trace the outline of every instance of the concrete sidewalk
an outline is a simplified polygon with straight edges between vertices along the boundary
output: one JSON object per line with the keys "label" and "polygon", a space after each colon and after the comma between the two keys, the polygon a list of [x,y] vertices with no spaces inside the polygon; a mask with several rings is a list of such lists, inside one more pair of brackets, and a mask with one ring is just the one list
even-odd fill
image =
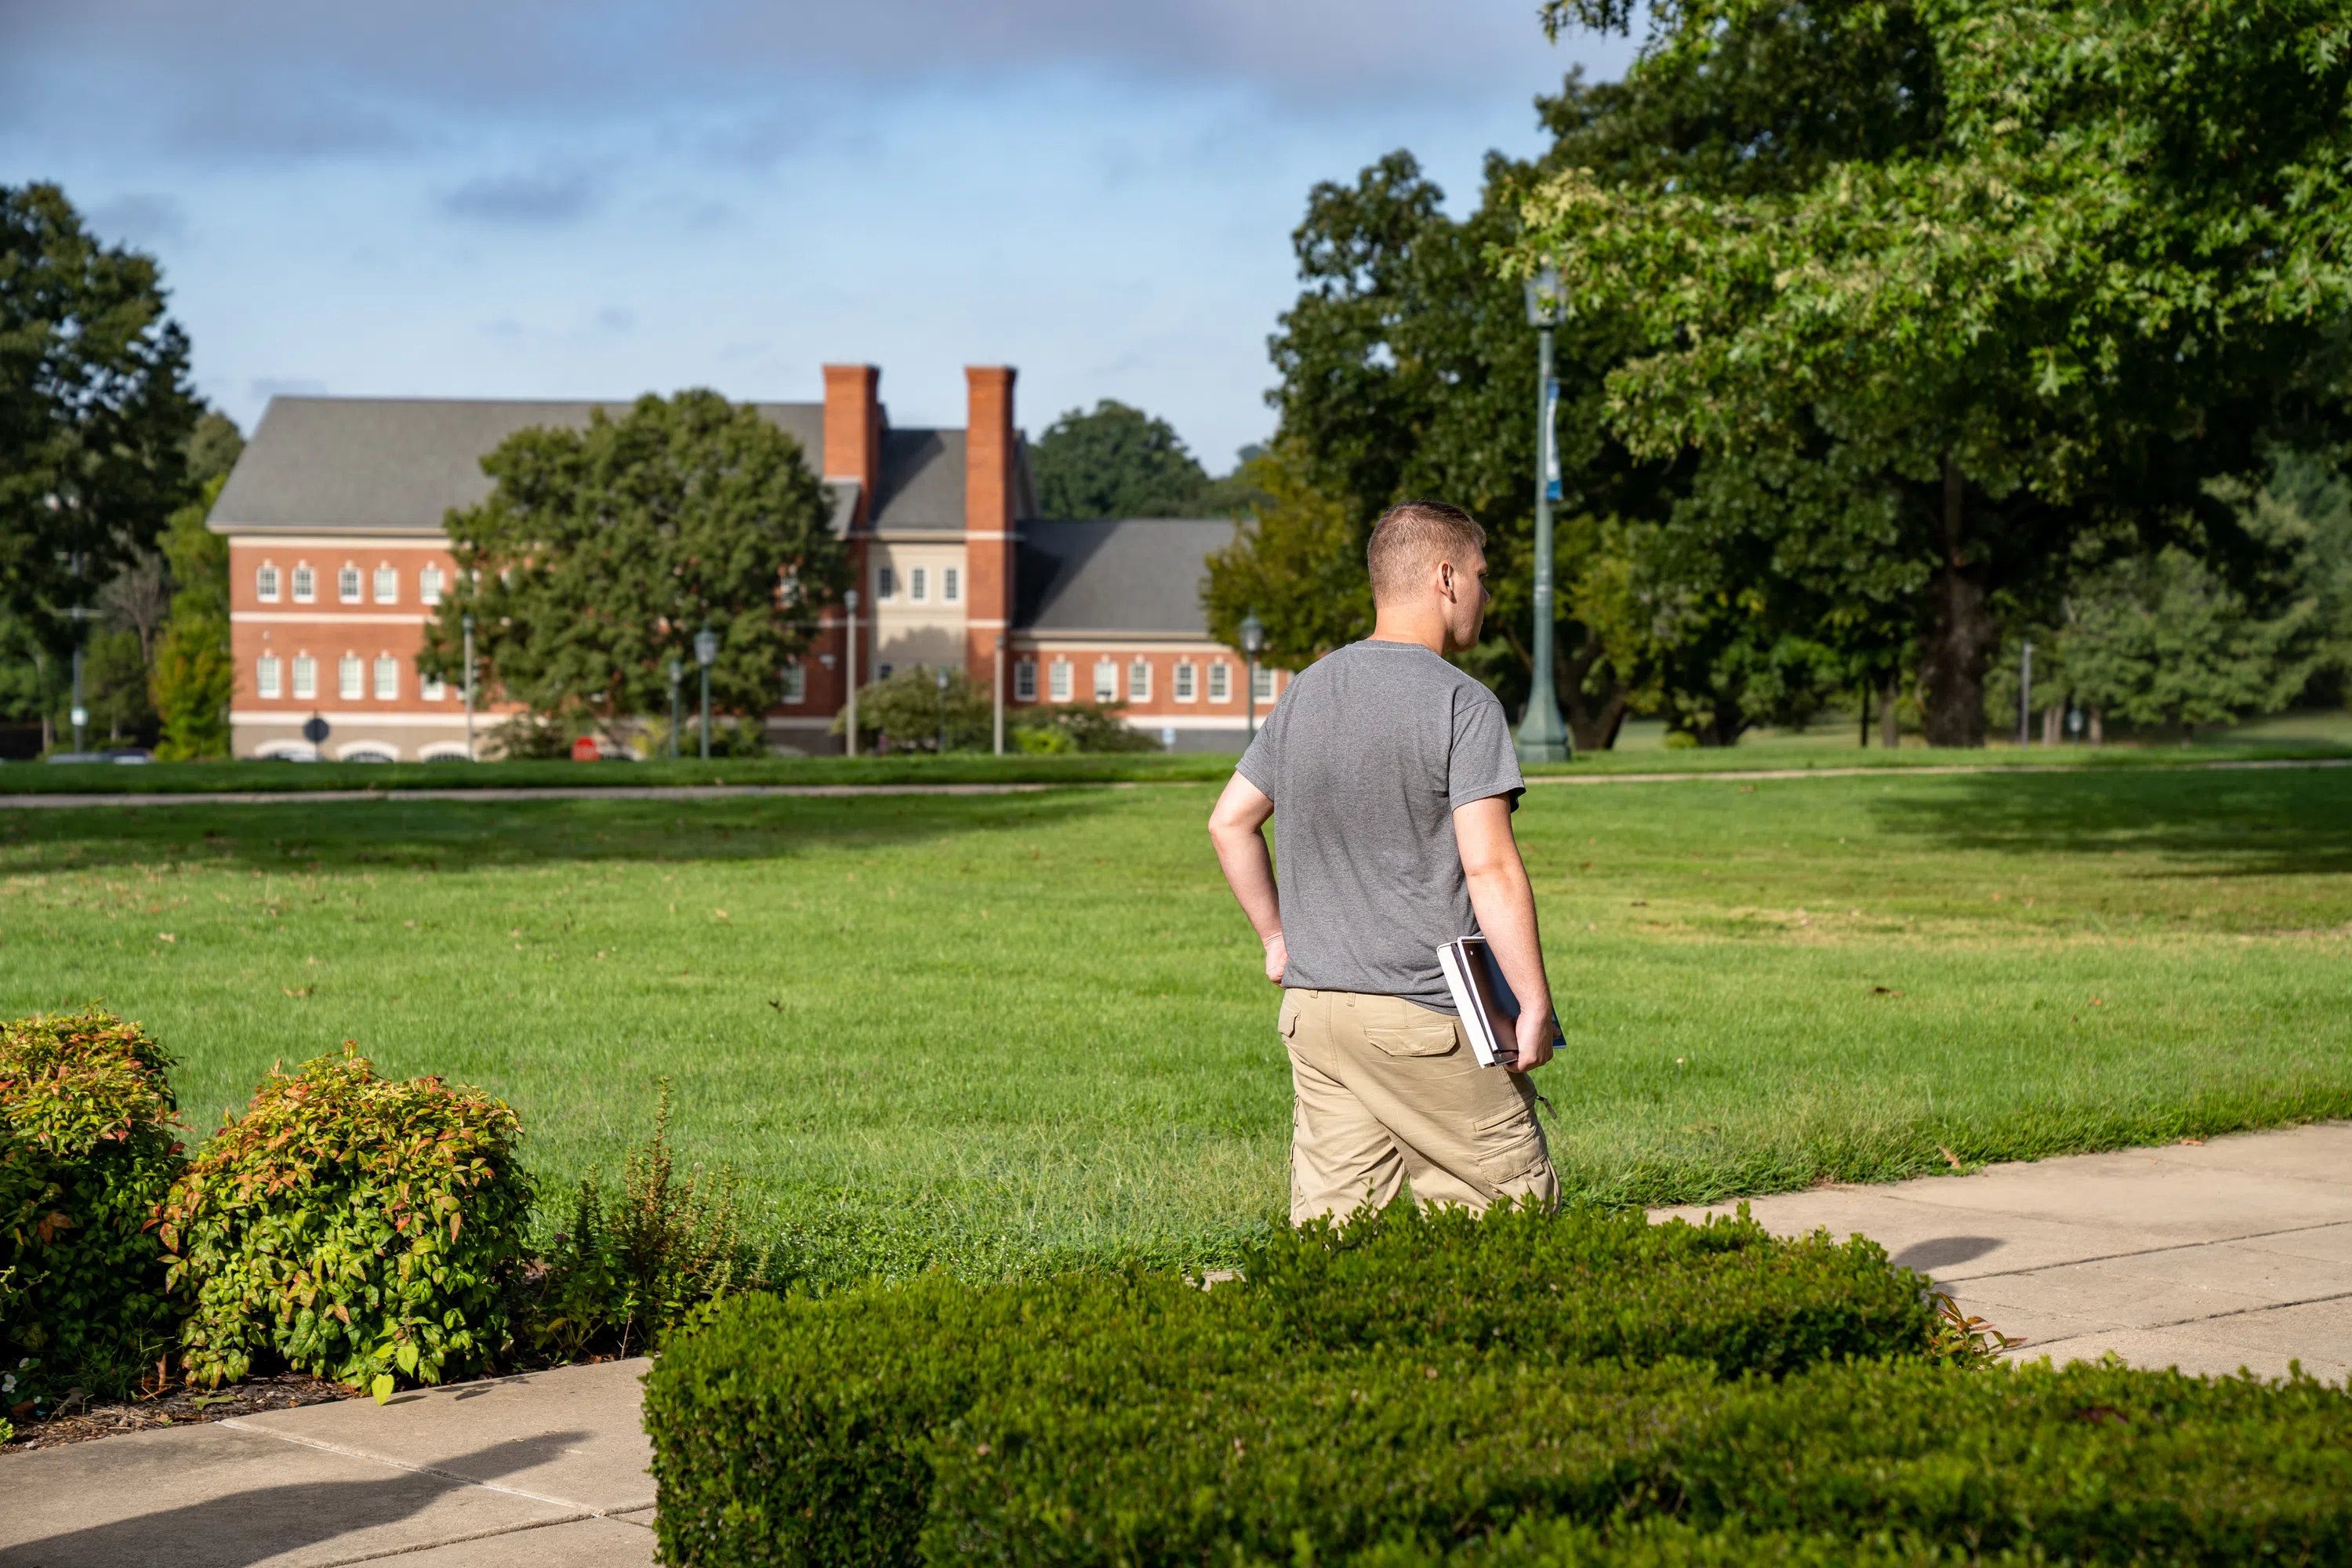
{"label": "concrete sidewalk", "polygon": [[[2352,1123],[2338,1122],[2171,1146],[1991,1167],[1973,1174],[1866,1187],[1832,1187],[1751,1200],[1753,1216],[1780,1235],[1825,1228],[1839,1238],[1858,1231],[1882,1243],[1898,1264],[1929,1274],[1963,1309],[2022,1341],[2011,1359],[2092,1360],[2111,1352],[2133,1364],[2222,1375],[2245,1368],[2277,1378],[2297,1359],[2307,1374],[2341,1385],[2352,1371]],[[1663,1212],[1688,1216],[1736,1208],[1727,1205]]]}
{"label": "concrete sidewalk", "polygon": [[[396,1396],[383,1408],[361,1399],[0,1457],[0,1566],[22,1568],[317,1568],[399,1557],[404,1568],[642,1568],[652,1562],[650,1448],[639,1425],[641,1360],[549,1372]],[[1774,1231],[1869,1234],[2004,1331],[2027,1337],[2017,1355],[2067,1360],[2115,1352],[2135,1364],[2282,1375],[2294,1358],[2310,1373],[2340,1384],[2352,1368],[2352,1124],[2336,1123],[2173,1147],[2050,1161],[1886,1186],[1831,1188],[1755,1200],[1752,1212]]]}
{"label": "concrete sidewalk", "polygon": [[0,1563],[14,1568],[323,1568],[397,1557],[404,1568],[643,1568],[654,1563],[650,1446],[639,1425],[640,1381],[649,1363],[637,1359],[397,1394],[383,1407],[366,1400],[316,1405],[0,1457]]}

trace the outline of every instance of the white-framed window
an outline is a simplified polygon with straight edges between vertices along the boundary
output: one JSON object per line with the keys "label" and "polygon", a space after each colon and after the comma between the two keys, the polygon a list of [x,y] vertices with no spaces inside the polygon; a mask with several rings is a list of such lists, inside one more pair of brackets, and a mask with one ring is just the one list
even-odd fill
{"label": "white-framed window", "polygon": [[374,601],[379,604],[394,604],[398,602],[399,574],[397,569],[390,565],[381,565],[374,571],[373,589]]}
{"label": "white-framed window", "polygon": [[806,701],[806,670],[803,661],[795,658],[786,661],[781,670],[781,700],[786,705],[795,705]]}
{"label": "white-framed window", "polygon": [[355,564],[346,563],[338,572],[338,592],[340,601],[343,603],[359,603],[362,596],[361,572]]}
{"label": "white-framed window", "polygon": [[1110,702],[1118,700],[1118,667],[1114,660],[1104,657],[1095,663],[1092,688],[1095,700],[1098,702]]}
{"label": "white-framed window", "polygon": [[421,604],[429,606],[440,604],[445,586],[445,575],[437,565],[428,564],[421,569],[418,575],[419,596]]}
{"label": "white-framed window", "polygon": [[1073,683],[1072,667],[1068,659],[1056,658],[1051,664],[1049,673],[1049,689],[1052,701],[1060,703],[1071,700]]}
{"label": "white-framed window", "polygon": [[266,563],[257,568],[256,578],[257,595],[263,603],[275,603],[278,601],[280,591],[280,576],[278,569],[275,564]]}
{"label": "white-framed window", "polygon": [[1208,700],[1213,702],[1223,702],[1230,700],[1230,667],[1226,661],[1221,659],[1212,663],[1209,668],[1207,687]]}
{"label": "white-framed window", "polygon": [[957,603],[961,601],[961,569],[952,565],[942,568],[941,577],[942,601],[946,603]]}
{"label": "white-framed window", "polygon": [[908,595],[911,602],[923,603],[928,601],[929,573],[927,568],[920,566],[911,567],[908,573]]}
{"label": "white-framed window", "polygon": [[1253,693],[1255,700],[1262,703],[1272,700],[1276,693],[1276,681],[1274,668],[1260,664],[1255,668],[1253,679]]}
{"label": "white-framed window", "polygon": [[346,653],[338,660],[338,700],[348,701],[361,700],[363,696],[364,663],[357,655]]}
{"label": "white-framed window", "polygon": [[898,582],[896,571],[889,564],[877,567],[875,595],[878,602],[895,599],[898,590]]}
{"label": "white-framed window", "polygon": [[1037,694],[1036,662],[1034,658],[1022,658],[1015,662],[1013,675],[1013,693],[1015,701],[1034,702]]}
{"label": "white-framed window", "polygon": [[281,667],[279,659],[273,655],[263,655],[258,658],[257,666],[257,689],[259,699],[273,700],[281,697]]}
{"label": "white-framed window", "polygon": [[317,671],[316,659],[306,654],[299,654],[292,659],[292,697],[299,701],[315,700],[317,693]]}
{"label": "white-framed window", "polygon": [[429,701],[440,701],[446,700],[447,693],[446,682],[438,676],[425,676],[420,678],[419,695],[422,700]]}
{"label": "white-framed window", "polygon": [[292,572],[292,599],[298,603],[311,603],[315,598],[315,575],[312,568],[306,563],[298,563]]}
{"label": "white-framed window", "polygon": [[387,701],[397,700],[399,696],[400,678],[400,661],[390,655],[379,655],[373,662],[373,688],[376,700]]}
{"label": "white-framed window", "polygon": [[1128,700],[1131,702],[1143,702],[1151,700],[1151,666],[1146,658],[1137,658],[1130,662],[1128,673]]}
{"label": "white-framed window", "polygon": [[1172,697],[1175,701],[1189,702],[1196,700],[1196,667],[1190,659],[1181,659],[1174,667],[1172,676]]}

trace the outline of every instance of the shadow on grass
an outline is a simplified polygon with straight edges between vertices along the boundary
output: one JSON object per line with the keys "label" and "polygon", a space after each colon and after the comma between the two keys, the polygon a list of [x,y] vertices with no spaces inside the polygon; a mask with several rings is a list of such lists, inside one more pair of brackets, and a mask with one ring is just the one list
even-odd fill
{"label": "shadow on grass", "polygon": [[2126,852],[2190,862],[2208,874],[2236,876],[2334,875],[2352,871],[2352,779],[2342,771],[2285,769],[2257,773],[2090,772],[2062,774],[1963,775],[1869,804],[1881,827],[1948,847],[2025,856]]}
{"label": "shadow on grass", "polygon": [[747,861],[793,858],[817,847],[898,847],[968,832],[1045,830],[1115,805],[1118,795],[1076,791],[1006,796],[898,796],[845,799],[747,797],[684,802],[597,800],[452,802],[400,799],[242,805],[197,802],[139,808],[0,813],[0,875],[179,863],[281,871],[364,868],[456,870],[572,860],[663,862]]}

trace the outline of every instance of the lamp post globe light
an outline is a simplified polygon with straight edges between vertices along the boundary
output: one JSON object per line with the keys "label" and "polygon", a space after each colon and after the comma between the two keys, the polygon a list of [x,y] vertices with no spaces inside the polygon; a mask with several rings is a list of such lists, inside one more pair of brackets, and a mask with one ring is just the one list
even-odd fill
{"label": "lamp post globe light", "polygon": [[1555,383],[1553,331],[1562,315],[1561,286],[1557,268],[1547,265],[1526,281],[1527,319],[1538,333],[1538,426],[1534,526],[1533,623],[1531,644],[1532,681],[1526,712],[1517,732],[1516,748],[1521,763],[1565,762],[1571,752],[1554,684],[1554,548],[1552,502],[1559,497],[1555,425],[1557,389]]}
{"label": "lamp post globe light", "polygon": [[696,658],[700,668],[699,755],[703,761],[710,757],[709,673],[719,650],[719,636],[706,624],[694,638],[693,647]]}
{"label": "lamp post globe light", "polygon": [[1253,609],[1246,613],[1237,631],[1247,662],[1245,679],[1245,705],[1248,736],[1255,737],[1255,672],[1258,657],[1265,646],[1265,626]]}

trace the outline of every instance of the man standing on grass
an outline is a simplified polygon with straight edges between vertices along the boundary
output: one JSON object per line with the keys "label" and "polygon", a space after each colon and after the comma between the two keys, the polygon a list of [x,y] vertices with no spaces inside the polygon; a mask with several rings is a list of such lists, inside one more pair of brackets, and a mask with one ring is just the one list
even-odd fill
{"label": "man standing on grass", "polygon": [[[1372,532],[1367,554],[1377,618],[1371,637],[1326,656],[1296,677],[1244,754],[1213,813],[1209,829],[1228,883],[1264,943],[1266,978],[1286,988],[1277,1024],[1291,1058],[1295,1093],[1291,1221],[1391,1203],[1409,1179],[1416,1200],[1482,1208],[1500,1199],[1556,1200],[1558,1188],[1525,1073],[1550,1056],[1553,1025],[1531,889],[1509,823],[1523,784],[1507,718],[1495,695],[1442,657],[1475,645],[1487,600],[1482,526],[1453,506],[1413,500],[1391,509]],[[1481,1068],[1458,1022],[1437,953],[1442,943],[1480,933],[1522,1006],[1510,1069]],[[1278,877],[1262,832],[1272,818],[1280,844]]]}

